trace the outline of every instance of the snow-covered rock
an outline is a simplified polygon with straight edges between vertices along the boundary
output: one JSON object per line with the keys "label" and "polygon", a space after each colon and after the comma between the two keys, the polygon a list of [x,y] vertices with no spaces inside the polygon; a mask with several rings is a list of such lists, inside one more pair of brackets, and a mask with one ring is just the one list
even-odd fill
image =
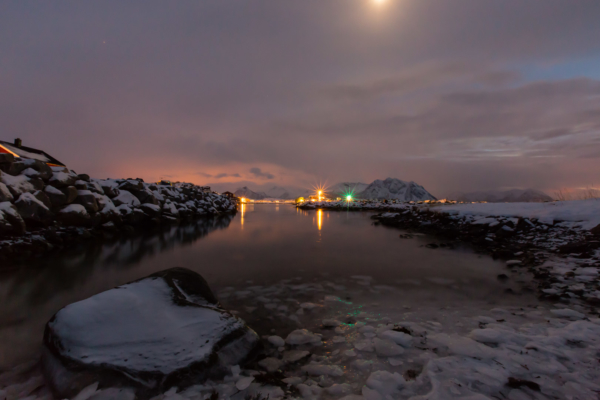
{"label": "snow-covered rock", "polygon": [[477,202],[481,201],[490,202],[538,202],[553,201],[552,197],[541,191],[533,189],[527,189],[523,190],[519,189],[512,189],[514,190],[502,191],[481,191],[466,193],[454,193],[449,197],[455,200],[465,202]]}
{"label": "snow-covered rock", "polygon": [[38,223],[48,221],[52,216],[52,214],[47,206],[43,202],[39,200],[31,193],[26,192],[20,195],[20,197],[14,203],[22,218],[27,222],[33,222]]}
{"label": "snow-covered rock", "polygon": [[118,207],[119,206],[123,204],[129,205],[132,206],[138,206],[142,205],[138,198],[134,196],[131,192],[124,190],[120,190],[120,192],[116,197],[112,198],[113,203]]}
{"label": "snow-covered rock", "polygon": [[0,181],[7,187],[14,197],[18,197],[22,193],[35,191],[36,189],[27,176],[23,175],[19,175],[15,176],[4,173],[0,173]]}
{"label": "snow-covered rock", "polygon": [[305,329],[300,329],[292,331],[285,340],[286,343],[291,345],[320,344],[322,341],[320,336],[309,331]]}
{"label": "snow-covered rock", "polygon": [[90,215],[86,211],[85,207],[79,204],[72,204],[67,206],[60,210],[57,216],[59,220],[63,225],[84,226],[88,223],[90,219]]}
{"label": "snow-covered rock", "polygon": [[259,337],[244,322],[222,308],[202,277],[196,273],[182,268],[173,268],[109,290],[63,308],[47,323],[44,336],[43,371],[53,391],[60,398],[71,397],[90,384],[97,382],[102,386],[128,386],[137,388],[139,397],[146,398],[163,392],[172,387],[182,388],[200,383],[208,378],[219,378],[229,373],[231,367],[244,362],[259,343]]}
{"label": "snow-covered rock", "polygon": [[12,203],[8,202],[0,202],[0,233],[5,234],[12,234],[21,235],[25,233],[26,227],[25,223],[23,219],[19,213],[16,207]]}
{"label": "snow-covered rock", "polygon": [[404,201],[436,200],[436,198],[419,185],[414,182],[407,182],[393,178],[388,178],[384,180],[376,180],[372,183],[363,191],[355,195],[355,197],[365,199],[392,199]]}

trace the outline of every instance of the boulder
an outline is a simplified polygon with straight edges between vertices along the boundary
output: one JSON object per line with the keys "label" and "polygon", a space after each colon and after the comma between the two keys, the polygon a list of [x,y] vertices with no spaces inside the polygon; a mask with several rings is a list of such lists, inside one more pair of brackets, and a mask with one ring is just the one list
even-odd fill
{"label": "boulder", "polygon": [[13,155],[8,153],[0,153],[0,164],[10,164],[14,163],[15,160]]}
{"label": "boulder", "polygon": [[77,180],[74,185],[75,186],[77,190],[88,190],[88,183],[82,180]]}
{"label": "boulder", "polygon": [[161,208],[157,205],[149,203],[145,203],[140,206],[141,210],[149,216],[149,217],[154,218],[160,217],[161,213]]}
{"label": "boulder", "polygon": [[60,189],[62,192],[66,197],[66,203],[69,204],[73,203],[75,199],[76,199],[78,195],[78,191],[75,186],[67,186],[69,187],[64,187]]}
{"label": "boulder", "polygon": [[600,224],[590,230],[592,234],[594,234],[596,236],[600,236]]}
{"label": "boulder", "polygon": [[53,207],[59,207],[67,204],[67,196],[60,190],[50,185],[49,185],[45,187],[44,191],[48,197],[51,203],[52,208]]}
{"label": "boulder", "polygon": [[27,192],[32,192],[37,189],[31,184],[30,180],[27,176],[21,175],[14,176],[3,172],[0,176],[0,181],[6,185],[13,197],[17,197],[21,194]]}
{"label": "boulder", "polygon": [[242,320],[223,309],[203,278],[195,272],[181,268],[173,268],[101,293],[79,302],[71,304],[58,311],[45,327],[42,362],[44,374],[56,398],[72,398],[84,388],[95,382],[107,387],[134,387],[138,398],[149,398],[173,387],[183,388],[210,379],[218,379],[231,372],[231,366],[240,365],[252,357],[259,346],[259,337]]}
{"label": "boulder", "polygon": [[14,204],[22,218],[27,222],[40,223],[46,223],[50,221],[53,215],[43,202],[39,200],[31,193],[27,193],[20,194],[20,197],[16,200]]}
{"label": "boulder", "polygon": [[143,183],[137,180],[126,180],[119,185],[119,190],[123,190],[131,192],[140,191],[144,189],[144,187]]}
{"label": "boulder", "polygon": [[78,178],[77,176],[69,172],[57,172],[55,171],[49,181],[49,184],[58,188],[62,188],[74,185]]}
{"label": "boulder", "polygon": [[84,206],[87,211],[93,213],[98,212],[99,208],[95,195],[91,191],[87,190],[78,190],[78,195],[75,201],[76,204],[80,204]]}
{"label": "boulder", "polygon": [[[24,174],[29,176],[34,173],[30,171],[36,171],[36,177],[39,177],[44,180],[48,180],[53,174],[52,168],[45,163],[41,161],[32,159],[20,159],[12,164],[10,168],[10,174],[15,175]],[[29,171],[26,174],[25,171]]]}
{"label": "boulder", "polygon": [[159,201],[151,190],[147,188],[143,188],[145,189],[131,191],[132,194],[142,203],[148,203],[158,205]]}
{"label": "boulder", "polygon": [[57,215],[57,219],[65,226],[85,226],[89,224],[91,217],[87,212],[84,206],[79,204],[70,204],[59,211]]}
{"label": "boulder", "polygon": [[118,183],[116,181],[112,180],[102,180],[96,182],[99,184],[103,191],[105,195],[112,199],[119,195]]}
{"label": "boulder", "polygon": [[138,206],[141,204],[139,200],[130,192],[125,190],[120,190],[120,191],[119,195],[112,199],[113,202],[117,207],[123,204],[129,205],[132,206]]}
{"label": "boulder", "polygon": [[90,176],[87,174],[78,174],[78,179],[86,182],[90,182],[91,180],[90,181]]}
{"label": "boulder", "polygon": [[[14,197],[8,188],[4,183],[0,182],[0,202],[11,201],[15,198]],[[2,154],[1,152],[0,155]]]}
{"label": "boulder", "polygon": [[35,198],[41,202],[48,208],[50,209],[52,206],[52,204],[50,200],[48,195],[46,195],[43,191],[39,190],[32,193]]}
{"label": "boulder", "polygon": [[0,216],[1,226],[0,233],[7,234],[23,235],[26,231],[26,226],[24,221],[14,204],[7,202],[2,202],[0,205]]}

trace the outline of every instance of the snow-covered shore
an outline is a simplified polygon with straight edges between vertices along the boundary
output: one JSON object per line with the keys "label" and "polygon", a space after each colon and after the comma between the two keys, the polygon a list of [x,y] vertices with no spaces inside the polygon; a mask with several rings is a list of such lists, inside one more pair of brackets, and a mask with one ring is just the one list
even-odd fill
{"label": "snow-covered shore", "polygon": [[[402,305],[403,290],[367,276],[356,276],[351,279],[334,279],[317,282],[305,282],[299,279],[281,281],[270,286],[230,287],[219,291],[218,296],[225,305],[247,321],[266,319],[272,321],[274,328],[271,334],[263,336],[265,350],[255,362],[241,367],[232,365],[230,374],[220,381],[212,380],[185,388],[174,387],[153,399],[228,399],[241,400],[249,396],[272,399],[287,398],[364,400],[403,399],[421,400],[428,399],[590,399],[598,397],[600,375],[597,356],[600,349],[600,319],[586,316],[580,305],[531,305],[499,307],[476,304],[465,310],[448,305],[432,315]],[[37,371],[20,374],[28,379],[19,384],[1,386],[0,393],[9,398],[52,399]],[[92,385],[77,395],[76,400],[134,399],[133,391],[121,388],[102,388]],[[0,376],[0,386],[10,378],[10,372]]]}

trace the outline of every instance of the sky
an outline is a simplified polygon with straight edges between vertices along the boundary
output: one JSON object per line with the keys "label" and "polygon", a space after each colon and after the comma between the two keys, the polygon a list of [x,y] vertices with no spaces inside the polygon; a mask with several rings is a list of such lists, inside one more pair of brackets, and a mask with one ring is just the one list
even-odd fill
{"label": "sky", "polygon": [[209,185],[220,191],[246,186],[258,191],[273,187],[306,188],[345,181],[366,182],[391,177],[419,183],[438,198],[457,191],[523,188],[553,191],[600,185],[600,0],[327,0],[77,1],[34,2],[5,0],[0,5],[0,141],[20,137],[25,145],[44,150],[76,171],[100,178],[170,179]]}

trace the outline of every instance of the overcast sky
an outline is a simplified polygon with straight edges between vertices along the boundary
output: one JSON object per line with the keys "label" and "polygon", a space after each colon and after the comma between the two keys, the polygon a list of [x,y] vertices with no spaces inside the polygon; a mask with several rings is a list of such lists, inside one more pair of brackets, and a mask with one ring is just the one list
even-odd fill
{"label": "overcast sky", "polygon": [[0,139],[22,138],[25,145],[43,149],[75,170],[96,177],[139,177],[149,180],[164,178],[210,184],[221,190],[247,185],[256,190],[275,186],[309,188],[316,184],[394,178],[418,182],[439,198],[450,192],[486,189],[536,188],[548,191],[600,184],[600,0],[388,0],[378,4],[373,0],[52,1],[43,2],[3,0],[0,5]]}

